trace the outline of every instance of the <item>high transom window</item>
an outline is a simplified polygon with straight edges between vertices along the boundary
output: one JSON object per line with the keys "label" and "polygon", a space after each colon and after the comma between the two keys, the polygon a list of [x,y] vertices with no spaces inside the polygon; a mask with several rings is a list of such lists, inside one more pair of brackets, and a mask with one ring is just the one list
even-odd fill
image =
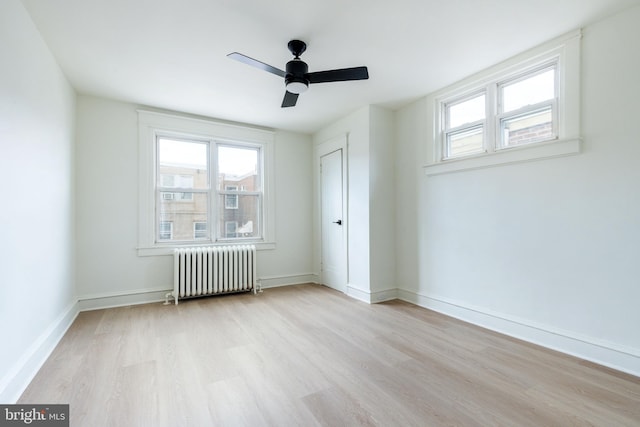
{"label": "high transom window", "polygon": [[424,169],[425,173],[430,176],[578,154],[581,149],[580,126],[580,56],[581,30],[576,30],[540,45],[477,73],[427,96],[430,126],[427,130],[426,137],[427,148]]}
{"label": "high transom window", "polygon": [[558,63],[555,59],[547,63],[501,80],[494,80],[478,88],[474,92],[443,101],[440,109],[442,116],[442,160],[492,152],[507,148],[528,144],[553,140],[557,138],[558,120],[557,108],[558,102],[557,71]]}

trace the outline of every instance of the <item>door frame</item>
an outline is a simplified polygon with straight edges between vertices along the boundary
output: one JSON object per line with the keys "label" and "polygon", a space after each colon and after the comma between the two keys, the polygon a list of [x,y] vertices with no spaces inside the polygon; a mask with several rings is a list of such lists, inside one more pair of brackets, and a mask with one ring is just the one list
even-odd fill
{"label": "door frame", "polygon": [[342,150],[342,207],[343,211],[342,220],[342,238],[344,250],[344,293],[347,293],[349,278],[349,255],[348,234],[349,220],[348,197],[348,134],[346,133],[329,139],[315,146],[314,151],[314,179],[315,183],[314,212],[314,270],[317,272],[318,282],[323,284],[322,270],[321,266],[322,260],[322,239],[321,216],[321,195],[322,197],[320,167],[322,157],[338,150]]}

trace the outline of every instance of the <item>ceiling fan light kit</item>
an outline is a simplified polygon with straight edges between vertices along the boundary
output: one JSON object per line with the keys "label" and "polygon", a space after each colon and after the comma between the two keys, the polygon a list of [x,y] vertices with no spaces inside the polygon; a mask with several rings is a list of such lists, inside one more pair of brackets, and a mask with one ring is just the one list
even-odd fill
{"label": "ceiling fan light kit", "polygon": [[295,81],[291,80],[293,81],[288,81],[286,84],[286,91],[287,91],[294,94],[300,94],[308,90],[308,84],[307,82],[303,82]]}
{"label": "ceiling fan light kit", "polygon": [[308,73],[308,64],[300,59],[300,55],[306,51],[306,43],[299,40],[291,40],[288,44],[288,48],[295,57],[285,65],[286,71],[277,68],[236,52],[231,53],[226,56],[284,78],[286,90],[284,98],[281,107],[285,108],[295,106],[297,101],[298,95],[308,90],[309,84],[334,82],[354,80],[363,80],[368,79],[368,70],[365,66]]}

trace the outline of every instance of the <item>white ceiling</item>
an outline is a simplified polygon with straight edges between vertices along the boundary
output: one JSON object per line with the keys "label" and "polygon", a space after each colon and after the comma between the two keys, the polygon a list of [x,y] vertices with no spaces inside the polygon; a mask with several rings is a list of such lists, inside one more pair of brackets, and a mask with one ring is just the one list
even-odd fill
{"label": "white ceiling", "polygon": [[[78,92],[173,110],[269,127],[310,133],[364,105],[373,104],[396,108],[542,42],[636,4],[637,0],[322,0],[22,0],[67,77]],[[307,52],[301,56],[311,71],[366,65],[369,69],[370,80],[312,85],[299,99],[296,108],[280,109],[285,86],[281,78],[227,58],[228,53],[236,51],[283,69],[291,56],[285,45],[293,37],[307,42]]]}

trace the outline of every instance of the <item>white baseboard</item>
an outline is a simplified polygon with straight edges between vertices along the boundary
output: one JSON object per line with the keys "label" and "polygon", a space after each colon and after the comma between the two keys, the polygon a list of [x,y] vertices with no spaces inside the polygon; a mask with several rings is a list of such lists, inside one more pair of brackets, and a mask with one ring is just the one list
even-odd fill
{"label": "white baseboard", "polygon": [[355,299],[368,303],[370,303],[370,294],[368,291],[362,290],[350,284],[347,284],[345,294]]}
{"label": "white baseboard", "polygon": [[20,397],[62,338],[77,316],[79,312],[78,304],[74,300],[58,317],[34,342],[23,354],[20,358],[8,371],[0,381],[0,402],[5,403],[15,403]]}
{"label": "white baseboard", "polygon": [[301,273],[299,274],[295,274],[275,276],[261,277],[259,278],[259,282],[262,288],[262,289],[299,284],[308,283],[319,283],[319,275],[312,273]]}
{"label": "white baseboard", "polygon": [[581,336],[575,333],[508,316],[448,299],[423,295],[399,288],[397,298],[482,327],[516,338],[602,365],[636,376],[640,376],[640,350],[598,340],[591,337]]}
{"label": "white baseboard", "polygon": [[371,303],[376,303],[398,299],[398,289],[390,289],[378,291],[371,293]]}
{"label": "white baseboard", "polygon": [[347,283],[346,294],[351,297],[370,304],[397,299],[398,297],[398,289],[390,289],[372,292],[361,289]]}
{"label": "white baseboard", "polygon": [[141,289],[108,293],[96,294],[82,296],[78,298],[79,311],[87,311],[124,306],[150,303],[164,301],[166,293],[174,291],[171,289],[166,289],[149,288],[145,289]]}
{"label": "white baseboard", "polygon": [[[169,289],[148,288],[134,290],[106,293],[87,295],[79,297],[79,311],[86,311],[125,306],[159,302],[165,300],[165,295],[173,291],[173,289]],[[318,279],[317,275],[310,273],[303,273],[301,274],[295,274],[278,276],[262,277],[258,279],[262,289],[305,283],[317,283]],[[172,297],[169,301],[173,301]]]}

